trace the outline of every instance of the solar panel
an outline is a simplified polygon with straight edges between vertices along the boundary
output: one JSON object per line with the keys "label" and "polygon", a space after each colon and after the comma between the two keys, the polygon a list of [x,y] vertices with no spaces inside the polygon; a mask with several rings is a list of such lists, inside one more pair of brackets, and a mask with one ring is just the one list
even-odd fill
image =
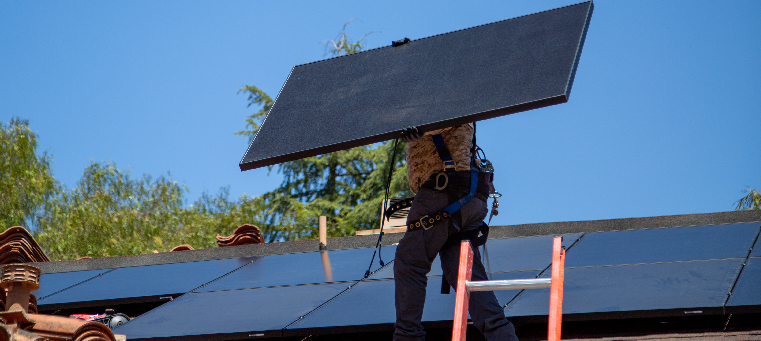
{"label": "solar panel", "polygon": [[40,274],[40,288],[32,292],[38,299],[40,299],[91,279],[108,272],[113,269],[102,269],[98,270],[93,270],[69,272],[46,274]]}
{"label": "solar panel", "polygon": [[[280,255],[271,255],[264,258],[200,289],[197,291],[208,291],[305,284],[350,281],[356,281],[363,278],[368,267],[373,252],[372,248],[327,251],[327,263],[320,252],[299,253]],[[395,246],[391,247],[384,247],[383,253],[389,262],[392,258],[395,251]],[[376,258],[373,270],[380,268]],[[330,271],[325,271],[324,265],[330,265]]]}
{"label": "solar panel", "polygon": [[[342,295],[338,297],[308,316],[292,325],[287,329],[296,330],[307,330],[331,327],[351,327],[352,331],[356,331],[377,329],[379,325],[386,325],[395,323],[394,288],[394,280],[371,280],[361,282]],[[446,295],[440,294],[441,282],[441,277],[428,277],[426,298],[422,321],[427,322],[452,320],[454,315],[455,295],[453,290],[451,294]],[[534,278],[539,271],[494,274],[494,279],[515,279]],[[515,290],[494,292],[499,302],[503,305],[510,301],[519,292]]]}
{"label": "solar panel", "polygon": [[101,276],[40,300],[39,305],[52,305],[58,307],[74,307],[91,306],[101,301],[119,300],[119,303],[134,303],[157,300],[164,296],[182,294],[213,280],[253,261],[256,257],[240,258],[133,267],[119,268]]}
{"label": "solar panel", "polygon": [[[723,313],[722,307],[742,264],[743,259],[730,259],[726,260],[716,260],[595,267],[565,269],[563,308],[564,319],[567,315],[578,314],[609,313],[614,312],[626,312],[628,317],[636,317],[635,311],[648,316],[655,314],[682,316],[692,314]],[[548,314],[549,300],[549,289],[535,289],[525,291],[505,309],[507,316],[539,316]],[[549,277],[549,271],[542,276]]]}
{"label": "solar panel", "polygon": [[753,257],[761,257],[761,241],[756,241],[756,243],[754,246],[750,256]]}
{"label": "solar panel", "polygon": [[[761,258],[750,258],[747,263],[741,274],[729,300],[726,307],[738,308],[754,306],[752,310],[756,312],[760,311],[761,301]],[[733,309],[728,312],[741,312],[742,310]]]}
{"label": "solar panel", "polygon": [[[191,293],[182,296],[119,327],[113,331],[118,334],[126,334],[128,340],[133,340],[164,337],[193,336],[209,336],[219,334],[228,336],[224,337],[217,335],[218,339],[233,339],[255,337],[270,337],[281,336],[281,329],[340,293],[348,287],[347,283],[312,285]],[[201,339],[215,339],[212,337],[205,337]]]}
{"label": "solar panel", "polygon": [[594,4],[590,1],[582,3],[411,41],[400,46],[388,46],[354,54],[296,66],[292,70],[267,117],[240,163],[241,171],[396,138],[401,130],[409,126],[420,127],[424,131],[452,126],[566,102],[569,95]]}
{"label": "solar panel", "polygon": [[734,258],[745,258],[759,229],[759,223],[702,226],[656,229],[593,233],[588,233],[581,240],[568,254],[565,267],[593,266],[693,260]]}
{"label": "solar panel", "polygon": [[[528,270],[543,270],[551,264],[552,260],[552,244],[553,236],[533,236],[528,237],[497,239],[491,239],[487,242],[486,247],[487,261],[483,262],[488,272],[502,272]],[[567,248],[575,242],[582,234],[578,233],[563,235],[562,245]]]}
{"label": "solar panel", "polygon": [[[542,270],[551,264],[552,248],[552,240],[553,236],[534,236],[530,237],[495,239],[488,240],[485,253],[488,257],[488,262],[485,257],[483,262],[487,272],[502,272],[536,270]],[[370,279],[388,279],[393,278],[393,266],[389,266],[370,276]],[[441,276],[442,274],[440,259],[438,254],[433,262],[428,276]],[[563,235],[563,246],[568,247],[574,243],[582,234],[578,233]],[[483,252],[483,248],[479,248],[479,252]]]}
{"label": "solar panel", "polygon": [[390,280],[379,280],[377,281],[363,281],[308,316],[292,325],[287,329],[296,329],[370,325],[395,323],[394,294],[394,282]]}
{"label": "solar panel", "polygon": [[[379,271],[370,276],[369,279],[393,279],[394,276],[393,271],[393,263],[390,264]],[[431,271],[426,275],[430,277],[433,276],[441,276],[443,273],[441,267],[440,257],[437,255],[432,263],[431,267]]]}

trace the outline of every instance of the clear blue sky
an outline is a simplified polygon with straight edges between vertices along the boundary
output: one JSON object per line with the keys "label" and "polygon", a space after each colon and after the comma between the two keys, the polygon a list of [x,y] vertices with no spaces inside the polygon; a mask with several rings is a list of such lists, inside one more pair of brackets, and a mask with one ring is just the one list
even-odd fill
{"label": "clear blue sky", "polygon": [[[571,4],[579,1],[437,1],[0,1],[0,120],[7,122],[13,115],[28,118],[39,137],[40,148],[54,155],[54,176],[72,188],[90,161],[114,161],[118,167],[131,169],[134,176],[171,173],[173,178],[188,185],[190,200],[229,184],[232,195],[258,195],[277,187],[280,177],[263,169],[241,172],[237,166],[247,147],[247,139],[232,134],[244,128],[244,120],[254,109],[246,108],[246,96],[235,92],[246,84],[258,86],[274,97],[295,65],[325,58],[323,40],[335,38],[343,23],[355,17],[360,20],[349,25],[348,32],[354,39],[374,30],[365,42],[373,48],[404,37],[415,39]],[[505,195],[496,225],[526,223],[617,218],[729,211],[747,186],[761,189],[759,138],[761,130],[761,1],[599,1],[596,6],[569,103],[494,119],[479,124],[479,142],[497,167],[497,188]]]}

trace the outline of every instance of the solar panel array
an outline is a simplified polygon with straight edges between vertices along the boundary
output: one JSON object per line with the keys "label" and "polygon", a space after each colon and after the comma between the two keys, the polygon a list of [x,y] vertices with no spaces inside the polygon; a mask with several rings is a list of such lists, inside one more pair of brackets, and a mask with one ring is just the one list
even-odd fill
{"label": "solar panel array", "polygon": [[[373,250],[366,248],[218,260],[51,274],[42,274],[39,308],[85,306],[100,302],[132,302],[167,295],[185,294],[116,329],[130,339],[199,337],[222,339],[308,335],[327,330],[350,329],[354,332],[390,329],[394,321],[393,261],[380,269],[377,263],[370,278],[362,279]],[[676,316],[761,311],[761,246],[754,246],[761,230],[761,223],[752,223],[573,234],[564,235],[563,243],[567,250],[565,277],[564,320],[572,320],[629,317]],[[552,235],[488,240],[483,261],[492,280],[549,277]],[[540,319],[547,315],[549,294],[547,289],[495,292],[508,317]],[[428,291],[423,319],[427,323],[449,322],[453,318],[454,295],[440,295],[441,269],[437,262],[428,277]],[[394,251],[394,245],[383,249],[387,259]]]}

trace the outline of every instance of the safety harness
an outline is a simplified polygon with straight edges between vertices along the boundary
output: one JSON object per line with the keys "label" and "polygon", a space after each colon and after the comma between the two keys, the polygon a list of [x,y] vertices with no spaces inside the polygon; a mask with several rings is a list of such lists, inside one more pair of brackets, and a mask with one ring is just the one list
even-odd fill
{"label": "safety harness", "polygon": [[[475,122],[474,124],[473,147],[471,151],[472,160],[469,175],[469,192],[461,197],[458,182],[462,182],[462,178],[455,170],[455,163],[448,148],[441,134],[431,135],[438,154],[444,165],[444,171],[437,174],[432,184],[433,189],[441,191],[446,189],[449,196],[449,205],[432,215],[426,215],[413,222],[408,222],[407,228],[408,232],[422,229],[427,230],[440,222],[448,222],[449,236],[445,245],[458,244],[463,240],[470,240],[473,246],[477,247],[485,244],[488,238],[489,226],[484,222],[476,229],[463,232],[460,227],[462,223],[460,209],[466,205],[476,195],[480,183],[491,183],[493,179],[493,168],[488,160],[477,158],[478,152],[484,153],[475,145]],[[410,197],[397,202],[385,211],[384,218],[389,216],[395,212],[410,206],[415,197]],[[442,294],[449,294],[451,286],[443,275],[441,290]],[[485,202],[491,194],[479,195]],[[495,207],[492,213],[497,212]],[[493,192],[491,189],[486,192]]]}

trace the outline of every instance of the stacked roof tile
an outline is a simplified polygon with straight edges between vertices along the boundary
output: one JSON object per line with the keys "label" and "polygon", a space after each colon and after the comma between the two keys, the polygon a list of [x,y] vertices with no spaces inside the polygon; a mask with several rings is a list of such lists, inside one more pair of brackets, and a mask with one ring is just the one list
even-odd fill
{"label": "stacked roof tile", "polygon": [[115,340],[114,334],[107,326],[100,322],[86,321],[67,317],[28,313],[21,311],[5,311],[0,313],[0,317],[6,323],[0,323],[0,339],[9,340],[61,340],[84,341],[111,341]]}
{"label": "stacked roof tile", "polygon": [[28,231],[22,227],[16,226],[8,229],[0,235],[0,264],[22,263],[33,262],[45,262],[50,261],[40,246],[34,239]]}
{"label": "stacked roof tile", "polygon": [[171,249],[170,252],[179,251],[194,250],[194,248],[188,244],[181,244],[183,245],[179,245]]}
{"label": "stacked roof tile", "polygon": [[218,235],[216,237],[218,246],[221,247],[243,245],[265,243],[260,230],[257,226],[250,224],[244,224],[235,229],[231,235],[225,237]]}
{"label": "stacked roof tile", "polygon": [[3,310],[0,314],[0,340],[35,341],[49,340],[72,341],[115,341],[115,336],[107,326],[100,322],[86,321],[60,316],[37,314],[36,299],[30,295],[29,302],[33,307],[26,307],[19,303],[26,300],[26,295],[32,290],[39,288],[40,269],[33,266],[22,264],[3,265],[0,298],[4,298],[3,303]]}

